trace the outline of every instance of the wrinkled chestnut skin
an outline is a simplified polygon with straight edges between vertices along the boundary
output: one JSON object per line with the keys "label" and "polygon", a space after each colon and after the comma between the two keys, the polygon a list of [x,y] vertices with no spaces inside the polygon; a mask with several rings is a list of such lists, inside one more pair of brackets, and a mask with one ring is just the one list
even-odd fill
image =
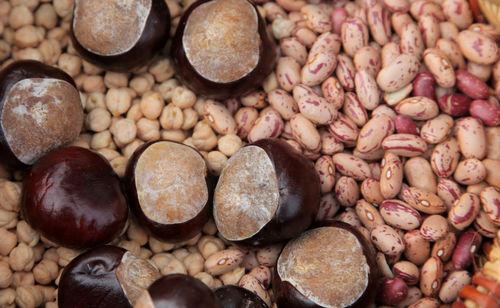
{"label": "wrinkled chestnut skin", "polygon": [[267,154],[273,163],[278,181],[279,193],[279,204],[275,214],[271,220],[257,233],[248,239],[236,242],[240,244],[254,246],[264,246],[277,243],[284,240],[291,239],[307,229],[314,221],[319,209],[320,193],[320,183],[319,178],[311,162],[284,141],[277,139],[263,139],[249,145],[257,146],[263,149]]}
{"label": "wrinkled chestnut skin", "polygon": [[23,216],[30,225],[48,239],[63,246],[78,248],[86,248],[104,244],[109,242],[119,235],[125,227],[128,216],[128,208],[125,196],[122,191],[119,178],[107,161],[101,155],[80,147],[67,147],[51,153],[39,160],[25,177],[24,182],[21,209]]}
{"label": "wrinkled chestnut skin", "polygon": [[[197,73],[187,58],[184,50],[183,39],[184,32],[188,18],[195,8],[205,3],[214,0],[199,0],[190,6],[183,14],[181,18],[172,41],[171,54],[177,78],[195,92],[208,98],[219,99],[224,99],[232,97],[238,97],[247,93],[261,85],[262,81],[272,72],[278,57],[277,47],[272,37],[267,30],[265,22],[258,13],[258,31],[260,36],[261,42],[259,49],[259,60],[257,66],[247,75],[237,80],[226,83],[219,83],[208,80]],[[253,3],[250,2],[254,8],[258,11]]]}
{"label": "wrinkled chestnut skin", "polygon": [[77,40],[73,32],[73,19],[71,23],[70,36],[74,47],[81,57],[88,61],[108,70],[120,72],[126,72],[140,67],[149,63],[154,57],[165,45],[169,36],[171,23],[170,12],[164,0],[152,0],[152,6],[143,31],[140,38],[134,46],[129,50],[120,54],[109,56],[105,56],[93,53],[81,45]]}
{"label": "wrinkled chestnut skin", "polygon": [[243,307],[248,308],[268,308],[268,306],[259,296],[248,290],[244,288],[233,285],[225,285],[215,290],[215,294],[218,298],[221,304],[222,308],[239,308]]}
{"label": "wrinkled chestnut skin", "polygon": [[137,149],[129,160],[125,175],[125,184],[131,210],[141,225],[145,227],[155,236],[163,241],[172,242],[180,242],[188,240],[192,238],[198,234],[208,220],[212,209],[212,201],[213,197],[214,181],[211,176],[207,174],[206,180],[208,189],[208,198],[207,203],[203,209],[194,217],[186,222],[174,224],[162,224],[148,218],[143,212],[138,199],[135,181],[135,168],[142,153],[151,145],[157,142],[166,142],[164,141],[153,141],[144,144]]}
{"label": "wrinkled chestnut skin", "polygon": [[[353,233],[362,245],[364,254],[370,267],[369,282],[363,295],[358,300],[358,301],[347,307],[356,308],[364,308],[368,307],[375,302],[377,286],[378,270],[375,257],[376,253],[374,249],[357,229],[346,223],[329,219],[314,224],[314,228],[323,227],[335,227],[345,229]],[[286,281],[282,281],[275,266],[273,273],[273,282],[272,284],[278,308],[322,308],[324,307],[316,304],[307,298],[294,287],[293,285]]]}
{"label": "wrinkled chestnut skin", "polygon": [[114,246],[102,246],[88,251],[80,255],[71,261],[64,269],[59,282],[58,299],[59,308],[88,308],[86,307],[105,308],[113,307],[120,308],[127,308],[132,307],[126,297],[122,289],[116,276],[116,269],[120,264],[122,257],[126,250],[122,248]]}
{"label": "wrinkled chestnut skin", "polygon": [[[2,114],[5,101],[5,99],[13,85],[22,80],[30,78],[50,78],[62,80],[67,82],[76,88],[76,85],[73,79],[65,72],[55,67],[49,66],[37,61],[31,60],[20,60],[14,62],[3,69],[0,73],[0,115]],[[4,134],[0,126],[0,163],[3,163],[12,168],[24,168],[29,167],[18,160],[16,156],[12,153]]]}
{"label": "wrinkled chestnut skin", "polygon": [[155,308],[168,308],[172,307],[187,308],[222,308],[217,298],[210,288],[209,288],[202,282],[194,277],[183,274],[171,274],[160,278],[148,287],[148,291],[155,306]]}

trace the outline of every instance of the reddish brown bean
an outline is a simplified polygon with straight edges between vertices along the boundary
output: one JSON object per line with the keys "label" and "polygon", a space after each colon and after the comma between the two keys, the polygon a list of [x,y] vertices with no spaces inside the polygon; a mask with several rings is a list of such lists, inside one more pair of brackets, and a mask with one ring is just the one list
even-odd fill
{"label": "reddish brown bean", "polygon": [[489,101],[483,100],[475,100],[470,103],[469,110],[470,115],[483,121],[484,124],[488,126],[496,126],[500,125],[500,106],[493,103]]}
{"label": "reddish brown bean", "polygon": [[433,100],[436,100],[435,88],[435,82],[433,77],[431,73],[427,72],[423,72],[423,73],[418,74],[413,81],[413,91],[412,96],[423,96]]}
{"label": "reddish brown bean", "polygon": [[486,83],[482,80],[467,71],[463,70],[458,70],[455,72],[456,76],[456,85],[459,90],[468,96],[473,99],[487,99],[490,93],[490,91]]}
{"label": "reddish brown bean", "polygon": [[477,252],[480,248],[480,245],[482,240],[480,235],[476,232],[472,230],[468,230],[461,235],[458,241],[455,249],[452,256],[452,260],[454,268],[458,270],[466,269],[472,262],[473,257]]}
{"label": "reddish brown bean", "polygon": [[405,230],[412,230],[419,227],[422,220],[422,218],[420,214],[408,204],[399,200],[394,199],[390,200],[386,200],[381,203],[379,207],[380,214],[385,221],[390,225],[397,228]]}
{"label": "reddish brown bean", "polygon": [[465,115],[468,113],[470,104],[471,104],[471,99],[467,96],[462,94],[456,93],[446,94],[440,97],[438,101],[440,109],[444,112],[452,116],[456,117]]}

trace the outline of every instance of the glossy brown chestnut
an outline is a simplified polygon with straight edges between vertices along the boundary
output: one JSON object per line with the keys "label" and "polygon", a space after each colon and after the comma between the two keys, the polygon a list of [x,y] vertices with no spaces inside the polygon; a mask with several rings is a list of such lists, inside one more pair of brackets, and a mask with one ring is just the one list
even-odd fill
{"label": "glossy brown chestnut", "polygon": [[178,78],[195,92],[210,98],[221,99],[240,96],[260,86],[262,82],[273,70],[278,54],[273,38],[269,35],[265,23],[254,4],[250,1],[244,0],[200,0],[190,6],[182,16],[172,42],[171,55]]}
{"label": "glossy brown chestnut", "polygon": [[342,222],[329,220],[323,222],[287,243],[279,257],[273,274],[273,290],[279,308],[297,308],[368,307],[375,302],[377,270],[374,250],[360,232],[350,225]]}
{"label": "glossy brown chestnut", "polygon": [[21,207],[22,214],[28,223],[48,239],[63,246],[78,248],[92,247],[110,242],[122,232],[126,224],[128,216],[128,208],[125,196],[122,191],[120,181],[117,175],[104,157],[87,149],[78,147],[69,147],[60,149],[45,156],[36,163],[25,177]]}
{"label": "glossy brown chestnut", "polygon": [[174,307],[179,308],[222,308],[214,292],[202,282],[194,277],[183,274],[171,274],[160,278],[150,285],[146,292],[144,292],[134,306],[134,308],[170,308]]}
{"label": "glossy brown chestnut", "polygon": [[219,300],[221,304],[222,308],[243,308],[241,307],[250,308],[268,308],[268,306],[259,296],[248,290],[244,288],[238,286],[232,285],[226,285],[216,289],[215,294]]}
{"label": "glossy brown chestnut", "polygon": [[46,65],[40,62],[28,60],[14,62],[3,69],[0,73],[0,162],[15,168],[31,165],[41,157],[51,151],[74,140],[78,136],[82,126],[84,116],[79,93],[72,78],[60,69]]}
{"label": "glossy brown chestnut", "polygon": [[108,70],[117,71],[129,71],[146,64],[151,61],[158,52],[164,47],[169,36],[170,26],[170,12],[164,0],[137,0],[133,1],[113,0],[75,0],[73,19],[71,23],[71,37],[74,47],[83,58]]}
{"label": "glossy brown chestnut", "polygon": [[160,272],[149,261],[137,257],[130,252],[122,248],[114,246],[101,246],[85,252],[74,259],[65,267],[60,278],[58,294],[58,303],[60,308],[85,308],[89,307],[102,308],[114,307],[119,308],[132,307],[148,286],[161,276]]}
{"label": "glossy brown chestnut", "polygon": [[214,194],[214,206],[213,215],[218,229],[221,235],[228,240],[246,245],[257,246],[262,246],[279,242],[294,237],[308,228],[314,220],[319,209],[320,189],[319,178],[311,162],[284,141],[277,139],[263,139],[242,148],[229,159],[219,178]]}
{"label": "glossy brown chestnut", "polygon": [[210,180],[204,158],[196,149],[180,143],[169,141],[157,141],[145,144],[137,149],[129,161],[125,175],[127,190],[132,211],[140,223],[144,226],[155,236],[164,241],[171,242],[178,242],[190,239],[200,232],[203,226],[208,220],[211,209],[212,192]]}

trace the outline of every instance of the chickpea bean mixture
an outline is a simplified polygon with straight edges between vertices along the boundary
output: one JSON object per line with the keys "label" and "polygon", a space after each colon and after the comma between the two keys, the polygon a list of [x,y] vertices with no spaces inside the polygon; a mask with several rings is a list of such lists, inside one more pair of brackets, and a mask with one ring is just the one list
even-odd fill
{"label": "chickpea bean mixture", "polygon": [[[198,95],[177,80],[168,54],[170,39],[164,50],[152,63],[133,72],[121,73],[106,71],[81,59],[72,46],[68,34],[74,6],[74,0],[0,0],[0,63],[3,68],[15,60],[34,59],[62,69],[75,79],[85,112],[85,120],[79,137],[72,145],[92,149],[105,157],[119,176],[123,177],[128,160],[138,147],[148,141],[171,140],[195,147],[205,158],[210,172],[218,176],[229,158],[247,143],[266,138],[282,138],[312,161],[320,179],[322,196],[317,220],[332,218],[354,225],[376,247],[378,266],[384,277],[400,277],[408,287],[408,295],[393,306],[398,307],[436,307],[456,301],[460,287],[469,284],[474,273],[468,263],[459,268],[452,260],[471,254],[460,246],[462,233],[477,231],[486,243],[496,236],[500,222],[500,66],[498,44],[500,33],[487,23],[475,23],[472,9],[466,0],[358,0],[354,1],[286,0],[256,0],[258,11],[265,19],[280,49],[280,57],[274,70],[258,89],[242,97],[217,102]],[[220,239],[214,221],[210,220],[195,238],[179,244],[164,243],[151,236],[133,219],[129,219],[128,229],[112,243],[151,261],[163,274],[182,273],[194,276],[213,289],[228,283],[245,287],[258,295],[271,307],[276,307],[271,286],[271,274],[283,244],[253,250],[237,247]],[[57,307],[58,278],[63,268],[82,251],[56,246],[38,234],[19,215],[23,173],[0,166],[0,307]],[[194,0],[166,0],[172,19],[172,36],[183,12]],[[231,259],[230,266],[220,266],[223,258]],[[391,288],[383,290],[393,297]]]}

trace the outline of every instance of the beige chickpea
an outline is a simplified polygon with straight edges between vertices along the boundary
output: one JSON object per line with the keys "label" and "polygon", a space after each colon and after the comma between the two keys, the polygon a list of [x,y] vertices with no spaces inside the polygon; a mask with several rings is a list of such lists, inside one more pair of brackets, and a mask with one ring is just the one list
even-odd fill
{"label": "beige chickpea", "polygon": [[5,256],[9,255],[12,250],[17,244],[17,234],[9,231],[5,228],[0,228],[0,238],[2,239],[0,242],[0,255]]}
{"label": "beige chickpea", "polygon": [[43,62],[43,56],[39,50],[38,49],[29,47],[30,48],[19,49],[21,50],[14,51],[13,56],[14,60],[33,60],[41,62]]}
{"label": "beige chickpea", "polygon": [[21,183],[11,182],[13,181],[0,180],[0,208],[11,211],[18,211],[19,209],[21,198],[21,192],[22,188]]}
{"label": "beige chickpea", "polygon": [[93,149],[98,150],[104,148],[114,148],[114,143],[113,143],[111,134],[108,129],[104,131],[100,132],[99,132],[93,135],[90,143],[90,147]]}
{"label": "beige chickpea", "polygon": [[21,48],[36,47],[43,39],[43,34],[38,32],[36,27],[30,25],[26,25],[15,31],[14,36],[14,42],[13,42],[16,47]]}
{"label": "beige chickpea", "polygon": [[240,137],[235,134],[229,134],[222,136],[218,141],[218,150],[228,157],[232,156],[235,153],[242,147],[243,143]]}
{"label": "beige chickpea", "polygon": [[33,274],[36,282],[40,284],[47,285],[54,281],[57,277],[59,273],[59,267],[56,261],[51,260],[47,259],[43,259],[41,262],[36,265],[33,269]]}
{"label": "beige chickpea", "polygon": [[150,236],[149,239],[149,245],[153,253],[158,253],[166,251],[169,251],[174,248],[175,245],[170,243],[161,242],[161,241],[152,236]]}
{"label": "beige chickpea", "polygon": [[143,116],[141,111],[139,102],[135,103],[134,102],[128,111],[127,110],[126,118],[136,122],[142,118]]}
{"label": "beige chickpea", "polygon": [[144,141],[141,140],[136,138],[136,139],[131,142],[124,147],[122,148],[122,152],[125,157],[130,158],[137,148],[143,144],[144,144]]}
{"label": "beige chickpea", "polygon": [[179,129],[182,127],[184,120],[184,116],[183,111],[172,103],[171,103],[166,106],[165,106],[161,112],[160,121],[161,127],[167,130],[174,129]]}
{"label": "beige chickpea", "polygon": [[19,241],[24,243],[30,247],[35,247],[38,243],[40,238],[40,234],[32,228],[28,224],[26,221],[22,220],[17,224],[16,228],[18,239]]}
{"label": "beige chickpea", "polygon": [[12,228],[16,226],[18,221],[18,213],[13,211],[8,211],[1,209],[0,210],[0,228],[3,227],[7,229],[8,229]]}
{"label": "beige chickpea", "polygon": [[119,247],[126,249],[126,250],[131,252],[135,255],[137,256],[140,252],[140,247],[139,243],[132,240],[131,241],[125,240],[121,240],[118,244]]}
{"label": "beige chickpea", "polygon": [[189,274],[189,275],[193,276],[203,271],[204,267],[204,261],[205,261],[203,257],[200,253],[190,253],[183,261],[185,266]]}
{"label": "beige chickpea", "polygon": [[14,289],[10,288],[6,288],[4,289],[0,289],[0,306],[3,307],[15,307],[14,304],[16,296],[16,293]]}
{"label": "beige chickpea", "polygon": [[0,261],[0,289],[6,288],[10,286],[13,280],[13,274],[11,269],[8,263],[3,261]]}
{"label": "beige chickpea", "polygon": [[224,167],[228,159],[224,154],[218,151],[212,151],[208,153],[207,157],[207,161],[208,169],[213,173],[217,175],[221,174],[220,173]]}
{"label": "beige chickpea", "polygon": [[174,130],[162,130],[161,133],[161,139],[164,140],[174,141],[179,142],[183,142],[185,139],[187,134],[186,133],[184,130],[176,129],[172,129]]}
{"label": "beige chickpea", "polygon": [[115,72],[107,71],[104,76],[104,83],[106,87],[111,88],[120,88],[127,87],[129,75],[127,73]]}
{"label": "beige chickpea", "polygon": [[181,128],[181,129],[185,130],[189,130],[193,128],[196,124],[199,118],[198,113],[192,108],[187,108],[182,110],[183,114],[183,122]]}
{"label": "beige chickpea", "polygon": [[43,302],[43,295],[40,289],[36,286],[21,286],[16,289],[16,297],[15,301],[17,305],[23,308],[27,308],[36,307],[40,306]]}
{"label": "beige chickpea", "polygon": [[111,115],[105,108],[99,107],[91,110],[88,114],[86,118],[86,124],[87,128],[95,132],[101,132],[106,130],[110,127],[111,121]]}
{"label": "beige chickpea", "polygon": [[108,109],[114,117],[126,113],[129,109],[131,104],[132,98],[129,91],[124,88],[112,88],[107,91],[105,98],[105,102]]}
{"label": "beige chickpea", "polygon": [[51,39],[47,40],[43,40],[38,47],[39,52],[42,54],[45,63],[49,65],[53,65],[57,63],[58,59],[61,54],[62,50],[60,44],[57,40]]}
{"label": "beige chickpea", "polygon": [[112,124],[110,128],[110,131],[113,136],[114,142],[120,147],[121,147],[135,140],[137,133],[137,128],[133,120],[122,118],[120,118]]}
{"label": "beige chickpea", "polygon": [[0,40],[0,61],[4,61],[5,60],[10,56],[11,52],[11,47],[9,43],[4,40]]}
{"label": "beige chickpea", "polygon": [[66,48],[69,42],[68,29],[58,27],[48,31],[47,35],[47,39],[52,39],[58,41],[60,44],[61,48]]}
{"label": "beige chickpea", "polygon": [[123,177],[125,174],[128,161],[128,158],[121,156],[119,157],[117,157],[110,161],[110,164],[115,172],[119,177]]}
{"label": "beige chickpea", "polygon": [[129,239],[136,242],[141,246],[146,245],[149,239],[148,233],[136,222],[137,221],[131,219],[130,222],[129,226],[127,230],[127,235]]}
{"label": "beige chickpea", "polygon": [[48,3],[43,3],[45,4],[40,5],[38,9],[36,10],[35,15],[35,24],[38,26],[42,26],[47,29],[51,29],[57,26],[57,22],[58,20],[57,15],[52,5]]}
{"label": "beige chickpea", "polygon": [[[57,248],[53,247],[48,249],[43,253],[42,259],[46,260],[50,260],[55,262],[57,263],[59,256],[57,252]],[[45,246],[49,246],[44,242],[47,240],[42,240],[45,244]]]}
{"label": "beige chickpea", "polygon": [[218,232],[217,227],[213,219],[211,217],[205,224],[202,229],[202,232],[209,235],[214,235]]}
{"label": "beige chickpea", "polygon": [[160,124],[158,120],[152,120],[144,118],[141,118],[137,123],[137,136],[141,139],[147,142],[148,141],[158,140],[160,137]]}
{"label": "beige chickpea", "polygon": [[88,93],[95,92],[100,92],[104,93],[106,91],[106,87],[104,85],[103,77],[99,75],[89,75],[84,81],[82,86],[84,91]]}
{"label": "beige chickpea", "polygon": [[53,3],[54,9],[59,17],[63,18],[63,19],[67,20],[72,16],[73,12],[74,4],[74,0],[53,0]]}
{"label": "beige chickpea", "polygon": [[103,69],[98,66],[83,59],[82,58],[82,62],[83,72],[90,75],[94,75],[101,74],[103,71]]}
{"label": "beige chickpea", "polygon": [[58,260],[58,264],[62,267],[64,267],[71,262],[74,258],[80,254],[80,252],[76,250],[64,247],[61,247],[57,248],[57,255],[59,256]]}
{"label": "beige chickpea", "polygon": [[202,236],[198,242],[197,245],[198,249],[204,258],[206,259],[210,256],[219,251],[224,250],[225,246],[222,240],[213,236]]}
{"label": "beige chickpea", "polygon": [[174,90],[179,84],[179,82],[175,79],[170,79],[163,82],[155,87],[155,90],[159,92],[162,97],[166,102],[170,102],[172,99],[173,94]]}
{"label": "beige chickpea", "polygon": [[129,84],[130,88],[131,88],[136,91],[140,96],[148,91],[152,89],[152,85],[145,76],[136,76],[130,80]]}
{"label": "beige chickpea", "polygon": [[62,53],[64,54],[61,54],[58,60],[58,67],[67,73],[72,77],[74,77],[81,73],[82,61],[80,57],[66,53]]}
{"label": "beige chickpea", "polygon": [[164,106],[164,103],[162,99],[158,93],[154,92],[150,92],[150,93],[145,94],[142,98],[140,102],[140,106],[142,114],[147,118],[152,120],[157,119],[160,115]]}
{"label": "beige chickpea", "polygon": [[179,260],[183,262],[184,262],[185,258],[190,255],[190,251],[188,249],[184,248],[178,248],[173,251],[172,254],[173,255]]}
{"label": "beige chickpea", "polygon": [[92,92],[87,95],[85,106],[86,111],[89,112],[97,108],[99,108],[106,109],[105,96],[103,93],[99,92]]}
{"label": "beige chickpea", "polygon": [[201,272],[193,276],[201,281],[210,288],[213,289],[216,287],[214,279],[211,275],[205,272]]}
{"label": "beige chickpea", "polygon": [[9,255],[9,263],[11,267],[14,271],[30,271],[34,264],[34,260],[33,249],[24,243],[21,243],[12,250]]}
{"label": "beige chickpea", "polygon": [[33,14],[26,5],[20,5],[12,8],[10,13],[9,16],[9,24],[11,28],[15,30],[20,28],[23,26],[29,25],[33,24],[34,20],[34,18]]}
{"label": "beige chickpea", "polygon": [[167,58],[157,58],[149,67],[149,68],[148,72],[153,75],[156,81],[157,82],[161,83],[173,77],[174,73],[173,65],[171,60]]}
{"label": "beige chickpea", "polygon": [[32,272],[26,272],[22,271],[24,272],[17,272],[13,273],[13,280],[11,286],[12,287],[16,288],[20,286],[27,285],[34,285],[35,283],[34,276]]}
{"label": "beige chickpea", "polygon": [[152,255],[152,254],[151,250],[147,249],[148,248],[141,247],[138,256],[139,257],[143,259],[149,259]]}
{"label": "beige chickpea", "polygon": [[183,263],[171,254],[165,253],[160,253],[155,255],[151,258],[151,262],[159,269],[162,275],[166,275],[176,273],[187,274],[187,271]]}
{"label": "beige chickpea", "polygon": [[195,93],[185,87],[179,86],[174,89],[172,96],[172,103],[176,106],[182,109],[188,108],[192,107],[195,103],[197,98],[196,97]]}
{"label": "beige chickpea", "polygon": [[202,121],[197,123],[194,128],[192,139],[193,144],[198,150],[205,151],[209,151],[213,149],[217,144],[217,138],[211,127],[206,123]]}

